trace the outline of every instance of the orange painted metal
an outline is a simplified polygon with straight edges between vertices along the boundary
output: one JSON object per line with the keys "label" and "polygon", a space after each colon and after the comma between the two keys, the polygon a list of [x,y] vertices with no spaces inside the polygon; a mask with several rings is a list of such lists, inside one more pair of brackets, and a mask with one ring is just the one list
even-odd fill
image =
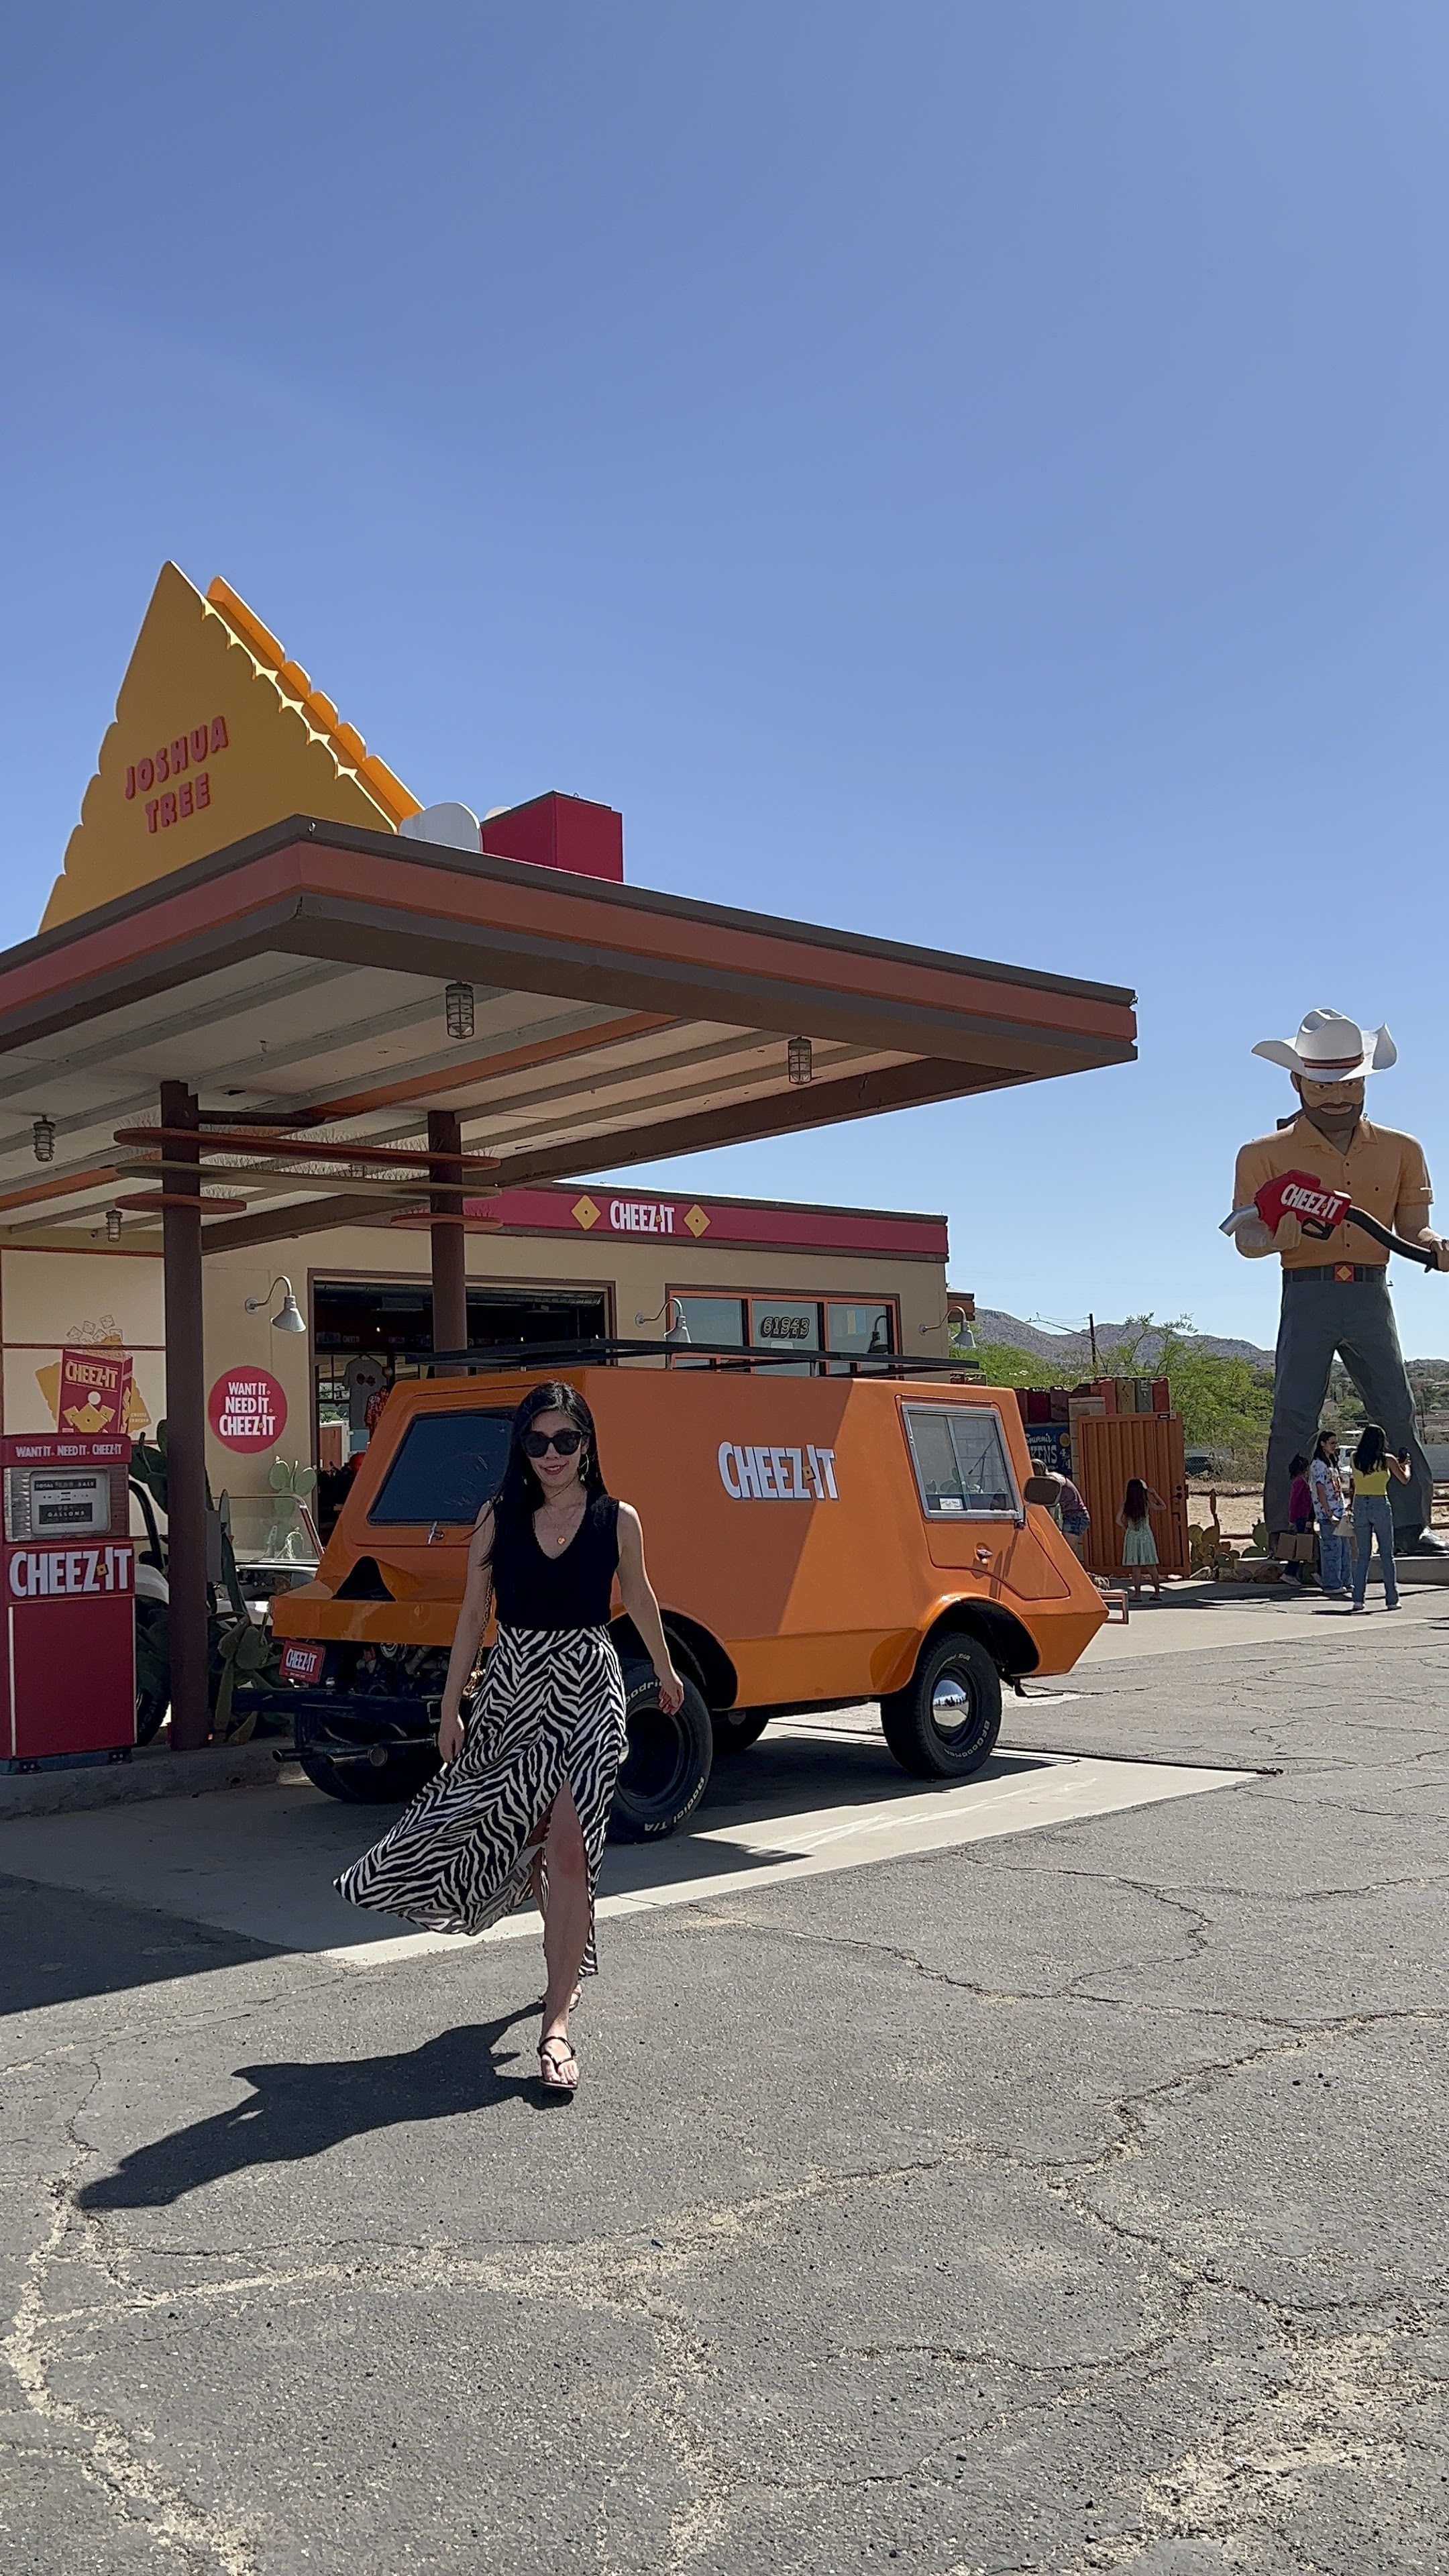
{"label": "orange painted metal", "polygon": [[1139,1477],[1162,1498],[1163,1508],[1148,1511],[1162,1573],[1185,1575],[1190,1569],[1183,1431],[1180,1414],[1156,1413],[1079,1417],[1072,1431],[1074,1474],[1092,1521],[1085,1545],[1088,1568],[1102,1574],[1121,1572],[1123,1532],[1117,1522],[1129,1479]]}
{"label": "orange painted metal", "polygon": [[[1043,1674],[1068,1671],[1104,1622],[1103,1602],[1048,1514],[1035,1504],[998,1518],[927,1516],[918,1493],[902,1413],[913,1406],[995,1410],[1019,1492],[1032,1470],[1013,1395],[972,1385],[598,1366],[554,1371],[578,1387],[593,1409],[608,1487],[640,1510],[652,1580],[663,1606],[699,1622],[727,1652],[737,1671],[740,1708],[876,1697],[905,1685],[925,1635],[956,1602],[997,1606],[1025,1627]],[[427,1411],[511,1413],[542,1369],[402,1386],[392,1391],[313,1584],[276,1598],[273,1623],[278,1637],[448,1645],[464,1580],[467,1527],[397,1527],[369,1522],[368,1512],[411,1421]],[[786,1499],[737,1495],[740,1451],[792,1458]],[[363,1556],[375,1559],[392,1599],[337,1600],[338,1587]]]}

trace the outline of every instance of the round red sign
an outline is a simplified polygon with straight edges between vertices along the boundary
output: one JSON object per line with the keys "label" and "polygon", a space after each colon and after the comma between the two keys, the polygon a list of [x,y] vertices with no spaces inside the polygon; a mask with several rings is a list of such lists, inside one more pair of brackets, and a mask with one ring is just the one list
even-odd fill
{"label": "round red sign", "polygon": [[213,1385],[208,1401],[208,1419],[213,1433],[227,1448],[240,1452],[252,1452],[272,1447],[282,1437],[288,1416],[285,1392],[277,1378],[264,1369],[235,1367],[224,1372]]}

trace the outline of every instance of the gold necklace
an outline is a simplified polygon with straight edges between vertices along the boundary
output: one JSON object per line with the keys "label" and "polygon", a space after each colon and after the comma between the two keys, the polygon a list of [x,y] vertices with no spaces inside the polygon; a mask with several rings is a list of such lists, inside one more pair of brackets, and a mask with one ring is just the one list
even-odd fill
{"label": "gold necklace", "polygon": [[570,1504],[565,1508],[570,1519],[570,1526],[566,1533],[559,1524],[549,1525],[549,1506],[544,1506],[542,1516],[545,1523],[545,1533],[555,1546],[557,1552],[562,1552],[576,1532],[582,1517],[587,1497],[581,1494],[576,1504]]}

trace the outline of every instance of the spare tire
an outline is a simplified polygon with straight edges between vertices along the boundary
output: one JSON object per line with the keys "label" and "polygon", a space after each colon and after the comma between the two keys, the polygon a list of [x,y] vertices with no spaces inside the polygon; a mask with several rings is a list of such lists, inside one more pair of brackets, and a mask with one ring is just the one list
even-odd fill
{"label": "spare tire", "polygon": [[628,1746],[619,1771],[609,1829],[611,1839],[623,1842],[655,1840],[673,1833],[694,1812],[708,1783],[713,1755],[713,1733],[710,1714],[696,1685],[684,1678],[684,1701],[678,1713],[667,1715],[660,1706],[658,1681],[651,1668],[634,1665],[624,1668]]}

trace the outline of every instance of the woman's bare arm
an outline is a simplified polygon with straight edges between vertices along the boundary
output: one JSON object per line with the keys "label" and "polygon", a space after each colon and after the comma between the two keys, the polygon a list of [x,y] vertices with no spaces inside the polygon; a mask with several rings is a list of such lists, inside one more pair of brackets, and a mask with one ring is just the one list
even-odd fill
{"label": "woman's bare arm", "polygon": [[641,1523],[634,1507],[622,1502],[618,1505],[619,1587],[624,1607],[649,1653],[659,1684],[660,1705],[670,1714],[678,1710],[683,1700],[683,1685],[672,1664],[657,1602],[645,1566]]}
{"label": "woman's bare arm", "polygon": [[1398,1481],[1404,1483],[1411,1481],[1411,1468],[1406,1458],[1402,1459],[1391,1453],[1386,1453],[1386,1461],[1391,1475]]}
{"label": "woman's bare arm", "polygon": [[463,1733],[460,1711],[461,1696],[475,1663],[488,1615],[492,1592],[493,1508],[490,1502],[480,1511],[469,1546],[465,1586],[459,1610],[442,1699],[438,1744],[440,1756],[445,1763],[453,1760],[462,1749]]}

